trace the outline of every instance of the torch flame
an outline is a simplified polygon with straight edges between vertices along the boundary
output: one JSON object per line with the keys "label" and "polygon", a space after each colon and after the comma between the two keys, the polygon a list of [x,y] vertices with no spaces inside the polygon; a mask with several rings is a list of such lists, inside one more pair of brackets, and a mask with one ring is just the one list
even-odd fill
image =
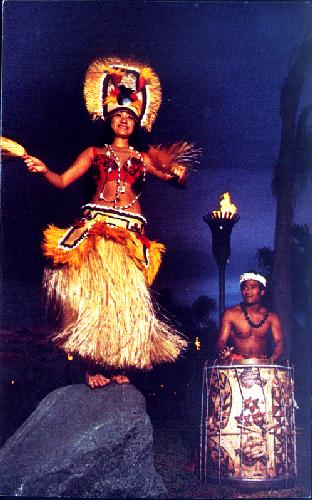
{"label": "torch flame", "polygon": [[231,218],[235,215],[237,211],[237,207],[232,203],[231,204],[230,194],[229,192],[225,192],[220,198],[220,210],[214,211],[212,213],[214,217],[223,218]]}
{"label": "torch flame", "polygon": [[231,202],[230,196],[229,192],[227,192],[222,195],[223,197],[224,198],[220,200],[220,203],[221,213],[229,212],[234,215],[237,211],[237,207],[232,203]]}

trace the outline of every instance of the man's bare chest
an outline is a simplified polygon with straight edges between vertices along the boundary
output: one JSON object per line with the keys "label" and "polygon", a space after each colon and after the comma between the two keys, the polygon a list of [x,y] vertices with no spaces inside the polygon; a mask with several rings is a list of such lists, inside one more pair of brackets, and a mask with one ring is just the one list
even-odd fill
{"label": "man's bare chest", "polygon": [[[232,320],[231,335],[242,339],[246,339],[250,337],[254,337],[259,339],[266,339],[270,332],[270,323],[267,318],[263,324],[257,326],[251,326],[246,320],[244,316],[240,316],[239,318]],[[254,324],[258,325],[258,324],[263,316],[260,315],[259,317],[254,317],[253,320]]]}

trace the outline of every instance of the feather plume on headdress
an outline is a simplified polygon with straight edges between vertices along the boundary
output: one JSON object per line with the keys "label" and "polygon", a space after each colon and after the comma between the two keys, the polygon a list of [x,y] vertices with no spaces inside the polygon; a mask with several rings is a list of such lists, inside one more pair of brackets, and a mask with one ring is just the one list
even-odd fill
{"label": "feather plume on headdress", "polygon": [[21,157],[27,155],[25,148],[14,141],[10,139],[8,139],[4,137],[0,137],[0,139],[1,153],[4,158]]}
{"label": "feather plume on headdress", "polygon": [[117,96],[115,95],[110,95],[106,97],[103,102],[103,106],[105,106],[109,104],[114,103],[114,104],[117,103]]}
{"label": "feather plume on headdress", "polygon": [[183,166],[190,170],[194,163],[198,163],[198,157],[202,150],[197,148],[191,143],[183,142],[179,142],[167,147],[161,145],[153,146],[149,146],[147,154],[155,167],[162,172],[174,174],[175,167]]}

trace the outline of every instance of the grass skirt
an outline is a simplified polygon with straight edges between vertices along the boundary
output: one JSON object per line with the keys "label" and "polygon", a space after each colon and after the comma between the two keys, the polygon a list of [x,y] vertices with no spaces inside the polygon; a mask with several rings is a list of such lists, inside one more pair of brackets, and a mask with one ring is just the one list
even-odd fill
{"label": "grass skirt", "polygon": [[[44,286],[49,304],[54,305],[61,316],[62,328],[54,337],[54,342],[66,352],[77,353],[83,358],[91,360],[106,367],[151,369],[153,364],[174,361],[182,350],[186,348],[187,343],[172,326],[156,317],[147,283],[151,283],[157,272],[164,249],[163,245],[148,240],[143,236],[124,227],[111,227],[105,220],[103,213],[95,215],[93,210],[90,221],[81,221],[69,230],[65,230],[50,226],[45,231],[43,246],[45,255],[53,260],[53,265],[44,270]],[[63,245],[67,236],[74,227],[78,235],[83,234],[78,246],[71,237],[71,249]]]}

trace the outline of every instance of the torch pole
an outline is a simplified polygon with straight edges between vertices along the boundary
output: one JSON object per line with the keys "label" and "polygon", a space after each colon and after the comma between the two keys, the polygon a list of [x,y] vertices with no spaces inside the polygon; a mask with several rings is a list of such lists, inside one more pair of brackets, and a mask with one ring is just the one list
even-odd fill
{"label": "torch pole", "polygon": [[218,266],[219,270],[219,325],[221,325],[221,323],[223,315],[225,308],[225,264],[221,264]]}
{"label": "torch pole", "polygon": [[219,214],[218,212],[206,214],[203,219],[210,227],[212,234],[212,244],[213,254],[217,263],[219,271],[219,322],[220,326],[225,307],[225,268],[231,252],[230,245],[230,238],[232,229],[239,219],[238,214],[227,214],[229,213]]}

